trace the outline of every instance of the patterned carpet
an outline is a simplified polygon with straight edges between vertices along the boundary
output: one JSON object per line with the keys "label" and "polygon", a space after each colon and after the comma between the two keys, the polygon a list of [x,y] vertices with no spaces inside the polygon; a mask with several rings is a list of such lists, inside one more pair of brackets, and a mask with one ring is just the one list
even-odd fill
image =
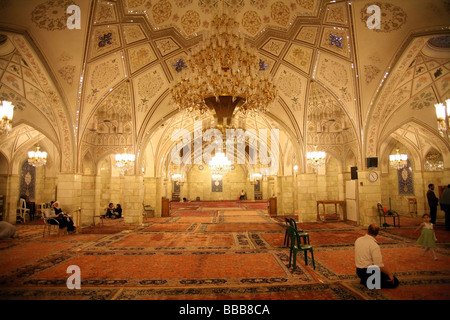
{"label": "patterned carpet", "polygon": [[[0,300],[26,299],[31,300],[49,299],[76,300],[336,300],[450,300],[450,234],[437,225],[437,261],[433,261],[429,254],[422,258],[422,250],[415,242],[418,235],[413,232],[421,220],[405,217],[401,228],[383,228],[378,238],[385,263],[396,275],[401,283],[397,289],[369,290],[360,285],[355,273],[353,244],[356,239],[365,234],[365,228],[339,221],[298,223],[309,235],[314,251],[316,269],[304,264],[303,256],[299,255],[295,272],[288,268],[289,250],[283,244],[285,232],[284,217],[269,217],[264,202],[229,202],[175,203],[168,218],[146,218],[141,226],[125,226],[122,219],[114,220],[106,219],[103,224],[82,228],[80,233],[61,237],[54,234],[43,237],[41,224],[18,225],[20,239],[0,240]],[[81,271],[81,290],[69,290],[66,285],[68,277],[67,266],[77,265]]]}

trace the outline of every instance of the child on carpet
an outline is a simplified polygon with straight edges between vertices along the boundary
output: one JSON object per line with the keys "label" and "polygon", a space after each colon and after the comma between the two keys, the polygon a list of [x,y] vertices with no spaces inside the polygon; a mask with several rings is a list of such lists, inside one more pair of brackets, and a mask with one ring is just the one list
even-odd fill
{"label": "child on carpet", "polygon": [[438,260],[435,253],[434,248],[436,244],[435,243],[436,239],[435,234],[433,228],[433,224],[430,222],[431,218],[429,214],[425,214],[422,216],[423,220],[423,221],[415,231],[416,232],[417,232],[422,229],[420,237],[418,238],[417,243],[422,245],[424,246],[424,250],[422,256],[424,256],[428,250],[429,251],[430,251],[432,255],[434,260]]}

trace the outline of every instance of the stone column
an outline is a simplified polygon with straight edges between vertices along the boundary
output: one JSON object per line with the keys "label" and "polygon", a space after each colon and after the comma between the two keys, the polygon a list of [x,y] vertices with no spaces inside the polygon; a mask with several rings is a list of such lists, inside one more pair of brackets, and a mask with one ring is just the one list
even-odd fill
{"label": "stone column", "polygon": [[144,197],[144,183],[142,175],[123,175],[122,196],[123,202],[122,206],[123,210],[124,223],[128,225],[141,225],[143,221],[143,209],[142,205]]}
{"label": "stone column", "polygon": [[16,224],[16,218],[19,198],[20,194],[19,195],[20,181],[20,175],[11,175],[7,177],[6,196],[4,202],[4,211],[3,220],[11,223],[12,224]]}
{"label": "stone column", "polygon": [[62,210],[69,213],[78,209],[81,208],[81,203],[82,175],[69,173],[69,174],[64,173],[60,173],[57,177],[57,201],[59,201]]}
{"label": "stone column", "polygon": [[162,207],[161,200],[164,195],[165,195],[164,191],[165,186],[164,185],[164,179],[166,179],[162,177],[158,177],[157,179],[156,177],[156,193],[155,202],[156,200],[155,207],[155,217],[161,217],[161,213]]}
{"label": "stone column", "polygon": [[293,205],[293,214],[297,216],[298,216],[300,222],[299,208],[298,201],[298,189],[299,191],[298,184],[298,180],[297,173],[293,173],[293,187],[292,191]]}
{"label": "stone column", "polygon": [[312,173],[304,173],[298,175],[298,191],[297,195],[299,206],[299,222],[312,222],[316,221],[317,213],[316,215],[317,187],[317,178],[316,174]]}
{"label": "stone column", "polygon": [[[377,203],[381,202],[382,195],[382,191],[380,179],[375,182],[370,182],[368,179],[368,175],[369,171],[358,171],[358,196],[359,206],[360,224],[363,226],[367,226],[373,223],[379,224],[379,219],[377,207]],[[382,172],[376,171],[380,177]]]}
{"label": "stone column", "polygon": [[91,175],[83,175],[82,178],[81,201],[81,225],[91,225],[93,222],[93,217],[99,209],[97,203],[96,178],[98,177]]}

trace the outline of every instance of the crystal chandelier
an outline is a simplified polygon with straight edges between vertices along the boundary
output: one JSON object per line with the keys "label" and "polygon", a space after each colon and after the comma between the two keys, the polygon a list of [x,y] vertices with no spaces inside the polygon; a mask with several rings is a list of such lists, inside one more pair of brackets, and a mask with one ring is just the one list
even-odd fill
{"label": "crystal chandelier", "polygon": [[1,121],[0,128],[0,134],[5,134],[7,135],[11,130],[12,129],[11,124],[13,117],[13,113],[14,107],[10,101],[8,101],[4,100],[0,106],[0,117]]}
{"label": "crystal chandelier", "polygon": [[47,152],[41,152],[39,147],[40,146],[36,147],[36,151],[29,151],[28,154],[28,163],[33,166],[36,167],[40,167],[46,164],[47,160]]}
{"label": "crystal chandelier", "polygon": [[116,166],[123,172],[124,172],[134,167],[135,159],[135,154],[131,154],[127,153],[127,149],[125,146],[124,151],[124,153],[115,155]]}
{"label": "crystal chandelier", "polygon": [[209,165],[210,169],[212,175],[219,175],[223,176],[227,174],[231,169],[231,161],[226,157],[224,153],[220,152],[219,152],[215,154],[215,156],[209,161]]}
{"label": "crystal chandelier", "polygon": [[172,177],[172,181],[177,182],[181,182],[181,178],[182,178],[181,174],[177,173],[173,174],[172,173],[171,179]]}
{"label": "crystal chandelier", "polygon": [[236,109],[244,114],[251,111],[265,112],[274,101],[277,95],[277,90],[270,78],[269,71],[265,70],[266,64],[258,58],[257,51],[246,43],[238,32],[238,22],[224,14],[214,18],[211,23],[212,31],[209,37],[193,49],[185,62],[181,59],[176,63],[177,77],[171,89],[171,95],[180,108],[190,113],[196,111],[202,114],[209,110],[216,114],[219,125],[226,124],[221,122],[229,121]]}
{"label": "crystal chandelier", "polygon": [[313,168],[315,173],[316,172],[317,172],[320,167],[325,164],[326,157],[326,153],[323,151],[317,151],[317,146],[314,146],[314,151],[311,152],[307,152],[307,164]]}
{"label": "crystal chandelier", "polygon": [[424,170],[427,171],[443,171],[444,169],[444,165],[442,156],[439,152],[432,150],[430,151],[429,151],[425,157]]}
{"label": "crystal chandelier", "polygon": [[446,99],[446,105],[445,107],[443,103],[435,104],[436,113],[438,125],[438,129],[441,135],[441,136],[445,137],[450,138],[450,125],[449,121],[450,111],[450,99]]}
{"label": "crystal chandelier", "polygon": [[405,154],[401,154],[400,155],[399,150],[397,147],[396,152],[397,153],[389,156],[390,166],[395,169],[398,170],[402,169],[407,166],[407,164],[408,156]]}

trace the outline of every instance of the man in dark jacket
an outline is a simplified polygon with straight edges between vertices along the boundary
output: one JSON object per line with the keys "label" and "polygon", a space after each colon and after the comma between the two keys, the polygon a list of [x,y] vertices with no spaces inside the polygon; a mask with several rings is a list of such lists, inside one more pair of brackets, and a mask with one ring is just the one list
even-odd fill
{"label": "man in dark jacket", "polygon": [[441,210],[445,211],[445,230],[450,231],[450,183],[444,190],[441,196],[440,202],[441,206]]}
{"label": "man in dark jacket", "polygon": [[427,196],[428,202],[430,209],[430,215],[431,219],[430,221],[433,225],[436,224],[437,211],[438,203],[439,205],[439,200],[436,196],[434,192],[434,184],[429,184],[428,187]]}

